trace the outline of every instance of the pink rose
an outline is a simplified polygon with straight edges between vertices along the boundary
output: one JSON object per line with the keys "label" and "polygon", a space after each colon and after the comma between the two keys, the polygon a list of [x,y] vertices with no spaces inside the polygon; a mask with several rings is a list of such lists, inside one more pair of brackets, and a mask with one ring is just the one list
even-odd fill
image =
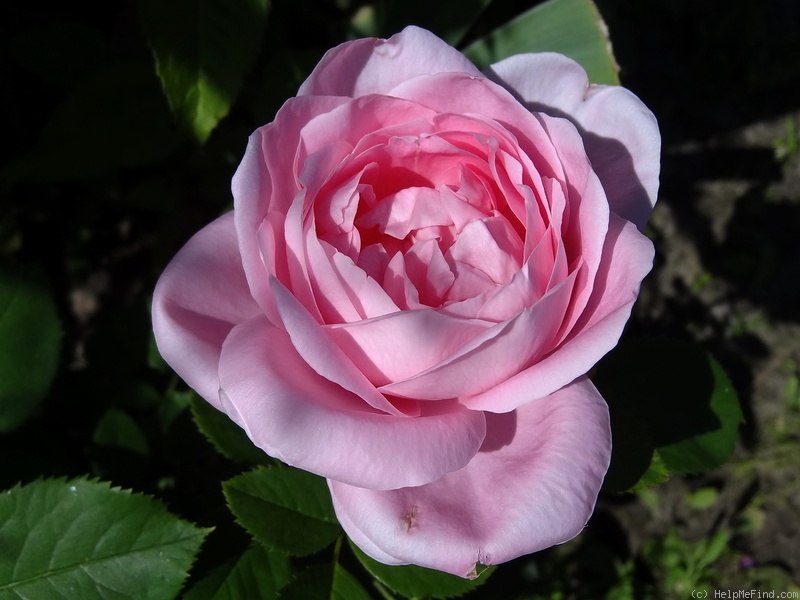
{"label": "pink rose", "polygon": [[609,461],[611,442],[607,406],[585,374],[618,340],[653,257],[652,243],[639,232],[651,212],[658,186],[660,139],[655,118],[635,96],[621,87],[590,86],[580,65],[559,54],[530,54],[511,57],[481,73],[464,56],[428,32],[411,27],[388,40],[362,39],[329,50],[295,97],[285,103],[273,122],[254,132],[233,182],[234,211],[211,223],[190,240],[165,270],[154,293],[153,318],[157,342],[165,359],[192,388],[241,426],[259,448],[284,462],[327,478],[338,518],[350,538],[369,555],[386,564],[412,563],[465,576],[474,575],[475,563],[495,564],[568,540],[580,532],[592,512]]}

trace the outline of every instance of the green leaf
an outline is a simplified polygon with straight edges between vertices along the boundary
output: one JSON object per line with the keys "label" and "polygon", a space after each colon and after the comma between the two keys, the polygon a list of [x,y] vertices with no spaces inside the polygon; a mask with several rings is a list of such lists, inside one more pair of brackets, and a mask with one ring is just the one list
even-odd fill
{"label": "green leaf", "polygon": [[100,446],[119,448],[144,456],[149,455],[149,446],[146,436],[135,420],[119,409],[111,408],[102,416],[95,429],[93,439],[94,443]]}
{"label": "green leaf", "polygon": [[155,58],[157,72],[172,110],[181,125],[193,134],[194,138],[201,143],[205,142],[219,121],[228,113],[240,90],[244,76],[257,56],[263,37],[269,0],[175,0],[167,3],[157,0],[139,0],[140,17]]}
{"label": "green leaf", "polygon": [[627,491],[636,491],[646,487],[658,485],[667,481],[670,476],[669,470],[662,460],[657,450],[653,452],[651,463],[641,478]]}
{"label": "green leaf", "polygon": [[694,557],[696,564],[699,569],[704,569],[716,560],[727,547],[730,537],[729,532],[724,529],[719,529],[712,538],[704,540],[698,543],[695,549]]}
{"label": "green leaf", "polygon": [[581,64],[588,74],[590,83],[619,85],[618,68],[612,52],[606,26],[593,2],[589,0],[549,0],[528,11],[481,39],[475,41],[464,52],[479,68],[483,68],[515,54],[535,52],[556,52],[566,55]]}
{"label": "green leaf", "polygon": [[405,26],[413,24],[427,29],[434,33],[449,44],[455,46],[462,40],[474,22],[491,2],[491,0],[440,0],[436,10],[431,10],[430,0],[388,0],[387,5],[384,29],[384,35],[388,37],[402,30]]}
{"label": "green leaf", "polygon": [[685,498],[686,502],[691,508],[699,510],[704,510],[709,508],[715,504],[719,495],[718,491],[712,487],[702,487]]}
{"label": "green leaf", "polygon": [[328,546],[341,532],[333,510],[329,492],[324,479],[301,470],[285,467],[261,467],[224,482],[223,489],[229,507],[239,523],[259,542],[270,548],[297,556],[311,554]]}
{"label": "green leaf", "polygon": [[291,574],[291,567],[287,556],[279,553],[267,550],[260,545],[255,543],[239,557],[214,570],[198,582],[183,596],[183,600],[230,600],[251,599],[266,600],[277,597],[277,592],[289,582]]}
{"label": "green leaf", "polygon": [[193,391],[176,391],[174,390],[164,395],[159,408],[158,415],[158,419],[162,432],[167,433],[178,418],[189,407],[191,400],[194,395]]}
{"label": "green leaf", "polygon": [[413,565],[401,566],[389,566],[378,562],[368,556],[350,541],[350,547],[364,567],[380,582],[390,589],[408,598],[423,598],[441,599],[458,597],[477,588],[485,583],[495,568],[491,567],[480,567],[476,579],[465,579],[446,573]]}
{"label": "green leaf", "polygon": [[353,576],[337,563],[332,567],[328,565],[322,565],[311,567],[302,572],[287,586],[281,591],[280,600],[306,600],[310,598],[317,600],[372,600],[370,596]]}
{"label": "green leaf", "polygon": [[652,456],[654,449],[669,472],[681,474],[699,472],[717,467],[727,459],[734,448],[742,416],[737,397],[729,380],[716,361],[696,345],[669,339],[642,339],[622,344],[602,360],[593,381],[609,404],[614,444],[609,475],[613,476],[609,489],[624,491],[636,483],[649,466],[649,460],[643,464],[637,458],[632,461],[631,456]]}
{"label": "green leaf", "polygon": [[[739,426],[743,418],[737,395],[729,379],[718,362],[709,355],[704,355],[707,376],[705,393],[710,394],[709,410],[713,413],[715,423],[709,430],[687,438],[675,435],[676,431],[687,429],[684,425],[664,420],[655,429],[656,441],[659,445],[659,451],[664,462],[672,472],[681,474],[702,472],[722,465],[732,453],[737,440]],[[687,396],[675,405],[675,413],[688,406]],[[698,367],[702,364],[699,353],[695,355]]]}
{"label": "green leaf", "polygon": [[333,570],[333,576],[331,588],[331,600],[370,600],[370,596],[353,576],[340,565],[336,564]]}
{"label": "green leaf", "polygon": [[29,418],[47,393],[57,370],[62,332],[54,303],[40,273],[33,270],[25,273],[1,266],[0,271],[0,433],[13,430]]}
{"label": "green leaf", "polygon": [[262,450],[256,447],[247,436],[243,429],[236,424],[226,415],[212,406],[193,392],[190,403],[193,418],[198,428],[220,453],[231,460],[251,464],[273,464],[272,459]]}
{"label": "green leaf", "polygon": [[162,600],[176,596],[207,531],[200,529],[170,514],[161,503],[149,497],[110,487],[108,484],[84,479],[38,481],[0,493],[0,598],[85,600],[100,599]]}

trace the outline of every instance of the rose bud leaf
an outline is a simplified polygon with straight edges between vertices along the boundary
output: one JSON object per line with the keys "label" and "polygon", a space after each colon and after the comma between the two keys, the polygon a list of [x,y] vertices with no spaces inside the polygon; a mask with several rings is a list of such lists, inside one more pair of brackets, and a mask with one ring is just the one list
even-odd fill
{"label": "rose bud leaf", "polygon": [[0,548],[0,597],[105,599],[109,597],[159,600],[176,596],[204,538],[210,530],[199,528],[170,514],[161,503],[150,497],[113,487],[106,483],[80,478],[39,480],[23,486],[17,486],[0,495]]}
{"label": "rose bud leaf", "polygon": [[323,479],[301,470],[277,467],[260,467],[224,482],[223,489],[229,507],[239,523],[259,542],[267,547],[297,556],[312,554],[324,548],[334,541],[341,531],[333,511],[330,495]]}
{"label": "rose bud leaf", "polygon": [[513,55],[529,52],[558,52],[573,59],[585,69],[591,82],[619,86],[618,68],[612,52],[607,28],[592,0],[551,0],[533,8],[484,37],[471,44],[464,52],[480,69]]}

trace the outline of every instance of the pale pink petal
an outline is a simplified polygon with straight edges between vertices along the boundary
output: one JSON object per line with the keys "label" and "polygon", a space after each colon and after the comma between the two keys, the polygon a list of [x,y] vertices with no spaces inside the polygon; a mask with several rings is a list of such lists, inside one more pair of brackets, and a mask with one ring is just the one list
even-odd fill
{"label": "pale pink petal", "polygon": [[266,270],[259,251],[258,231],[267,216],[267,212],[287,213],[298,192],[293,171],[293,163],[301,129],[309,119],[318,114],[326,112],[348,100],[340,98],[316,98],[290,99],[277,114],[276,121],[257,130],[250,136],[245,154],[232,180],[232,190],[234,201],[234,216],[242,263],[253,296],[266,314],[274,315]]}
{"label": "pale pink petal", "polygon": [[364,374],[356,368],[354,364],[326,334],[322,327],[276,278],[271,278],[271,286],[283,326],[290,337],[295,350],[306,363],[318,374],[357,396],[376,409],[392,415],[404,414],[392,405],[366,378]]}
{"label": "pale pink petal", "polygon": [[419,293],[413,283],[407,275],[405,261],[403,253],[398,251],[392,257],[387,264],[382,283],[383,288],[397,306],[404,310],[419,309],[421,306],[419,299]]}
{"label": "pale pink petal", "polygon": [[506,284],[521,267],[522,249],[522,242],[506,219],[499,217],[494,217],[473,221],[464,227],[456,241],[449,249],[446,256],[448,262],[468,265],[480,271],[495,284]]}
{"label": "pale pink petal", "polygon": [[449,269],[454,274],[455,279],[448,293],[448,301],[461,303],[477,296],[483,299],[485,296],[498,288],[497,284],[486,274],[478,268],[466,263],[459,262],[450,260],[449,265]]}
{"label": "pale pink petal", "polygon": [[347,42],[328,51],[309,77],[300,87],[297,95],[331,95],[356,97],[368,94],[385,94],[399,83],[417,75],[445,72],[464,72],[478,77],[481,73],[465,56],[426,30],[411,26],[387,40],[371,38]]}
{"label": "pale pink petal", "polygon": [[419,293],[420,302],[425,305],[433,307],[439,306],[454,281],[454,276],[445,260],[438,243],[435,239],[427,239],[414,244],[405,255],[405,263],[408,276],[415,286]]}
{"label": "pale pink petal", "polygon": [[401,312],[355,323],[332,326],[328,328],[329,335],[367,376],[373,384],[378,385],[404,380],[426,370],[451,356],[489,328],[492,324],[477,320],[452,317],[430,309],[422,309]]}
{"label": "pale pink petal", "polygon": [[463,404],[473,409],[501,412],[517,408],[520,393],[534,398],[548,395],[587,371],[603,356],[616,345],[628,319],[642,280],[652,267],[654,252],[652,242],[637,231],[634,225],[612,214],[601,268],[593,285],[594,292],[580,320],[573,328],[565,342],[536,364],[490,389],[473,397],[462,399]]}
{"label": "pale pink petal", "polygon": [[549,396],[527,404],[514,412],[501,415],[487,415],[487,434],[482,449],[466,467],[427,485],[388,491],[361,489],[333,480],[329,484],[338,519],[348,536],[367,553],[384,562],[395,564],[411,563],[465,577],[475,577],[476,562],[486,565],[498,564],[567,541],[580,533],[591,515],[610,459],[611,435],[607,406],[588,379],[580,379]]}
{"label": "pale pink petal", "polygon": [[[303,171],[307,158],[312,156],[332,146],[338,148],[339,153],[346,146],[355,154],[359,154],[372,147],[385,144],[391,138],[406,135],[420,136],[432,130],[431,120],[435,117],[435,112],[417,103],[393,97],[371,95],[346,101],[338,107],[315,116],[303,126],[297,155],[295,168],[298,173]],[[331,168],[309,171],[308,176],[326,177],[332,174]]]}
{"label": "pale pink petal", "polygon": [[351,322],[395,312],[398,308],[386,290],[354,264],[350,258],[326,242],[318,239],[313,229],[309,228],[305,235],[305,257],[308,274],[314,294],[316,304],[320,309],[324,323]]}
{"label": "pale pink petal", "polygon": [[219,364],[220,392],[229,415],[243,427],[253,442],[268,453],[290,465],[348,484],[376,489],[391,489],[428,483],[466,465],[481,446],[485,433],[485,419],[482,412],[467,410],[449,402],[447,406],[427,405],[420,417],[399,417],[379,412],[357,396],[319,375],[300,357],[287,333],[275,327],[264,317],[255,317],[235,327],[224,343]]}
{"label": "pale pink petal", "polygon": [[219,389],[218,366],[222,344],[234,326],[259,313],[259,307],[251,297],[241,264],[232,213],[228,213],[207,226],[190,239],[169,264],[162,274],[153,294],[152,311],[153,328],[157,345],[162,356],[184,381],[215,407],[220,408],[218,393]]}
{"label": "pale pink petal", "polygon": [[636,96],[624,88],[613,86],[590,86],[585,71],[571,59],[555,53],[515,55],[486,69],[487,76],[507,88],[531,109],[571,120],[580,130],[590,159],[606,190],[612,210],[624,218],[633,222],[641,229],[649,216],[657,196],[660,165],[660,135],[655,117]]}
{"label": "pale pink petal", "polygon": [[327,315],[325,310],[330,310],[327,299],[323,297],[318,300],[310,278],[307,257],[306,240],[314,232],[309,232],[304,220],[304,192],[301,192],[295,202],[291,205],[283,223],[283,239],[286,247],[280,249],[286,256],[288,279],[281,281],[291,290],[294,295],[318,321],[322,322]]}
{"label": "pale pink petal", "polygon": [[[555,287],[554,279],[562,280],[569,275],[559,262],[553,261],[553,244],[548,233],[534,249],[527,261],[506,285],[501,286],[483,298],[473,308],[472,313],[478,318],[496,322],[507,321],[539,301],[549,288]],[[445,308],[450,314],[455,307],[451,305]]]}
{"label": "pale pink petal", "polygon": [[347,256],[340,252],[334,252],[332,258],[332,265],[349,294],[353,299],[354,306],[365,319],[369,319],[396,312],[400,309],[376,280],[369,276]]}
{"label": "pale pink petal", "polygon": [[[382,386],[378,388],[385,393],[411,399],[426,400],[437,400],[449,398],[460,398],[484,392],[503,382],[542,357],[550,348],[564,318],[564,311],[571,293],[574,279],[571,275],[558,286],[547,293],[539,302],[508,321],[489,328],[437,365],[411,378]],[[529,395],[524,394],[507,400],[511,405],[506,404],[501,412],[514,408]]]}
{"label": "pale pink petal", "polygon": [[652,268],[655,250],[652,241],[641,233],[628,222],[612,213],[610,217],[608,233],[603,251],[603,258],[592,286],[592,294],[581,316],[572,330],[571,336],[579,335],[579,332],[587,330],[623,306],[629,311],[631,302],[636,299],[642,281]]}
{"label": "pale pink petal", "polygon": [[499,141],[508,144],[502,148],[507,152],[513,149],[517,153],[521,147],[540,175],[557,178],[563,180],[562,168],[557,152],[539,118],[528,110],[505,88],[484,77],[475,78],[461,73],[447,73],[436,76],[421,76],[403,83],[392,91],[392,95],[409,100],[436,111],[449,114],[437,118],[437,126],[443,129],[447,123],[452,123],[450,129],[473,130],[465,121],[482,122],[493,130]]}
{"label": "pale pink petal", "polygon": [[[373,208],[359,217],[357,224],[361,227],[368,228],[375,227],[381,232],[402,240],[412,231],[423,227],[440,226],[454,226],[458,232],[469,222],[486,216],[482,212],[457,197],[447,185],[440,190],[424,187],[407,187],[384,199]],[[459,168],[463,163],[457,163],[453,166]]]}

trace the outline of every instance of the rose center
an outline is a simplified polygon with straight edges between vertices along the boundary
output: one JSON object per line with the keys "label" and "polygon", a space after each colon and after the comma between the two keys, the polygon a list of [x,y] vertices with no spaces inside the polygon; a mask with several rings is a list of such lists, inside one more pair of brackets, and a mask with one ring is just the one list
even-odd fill
{"label": "rose center", "polygon": [[523,249],[519,221],[510,209],[498,183],[498,168],[505,169],[498,157],[496,140],[482,135],[445,132],[436,135],[390,137],[386,142],[349,155],[322,188],[313,205],[317,237],[348,256],[369,276],[376,280],[403,310],[423,306],[436,307],[475,296],[507,282],[521,266]]}

